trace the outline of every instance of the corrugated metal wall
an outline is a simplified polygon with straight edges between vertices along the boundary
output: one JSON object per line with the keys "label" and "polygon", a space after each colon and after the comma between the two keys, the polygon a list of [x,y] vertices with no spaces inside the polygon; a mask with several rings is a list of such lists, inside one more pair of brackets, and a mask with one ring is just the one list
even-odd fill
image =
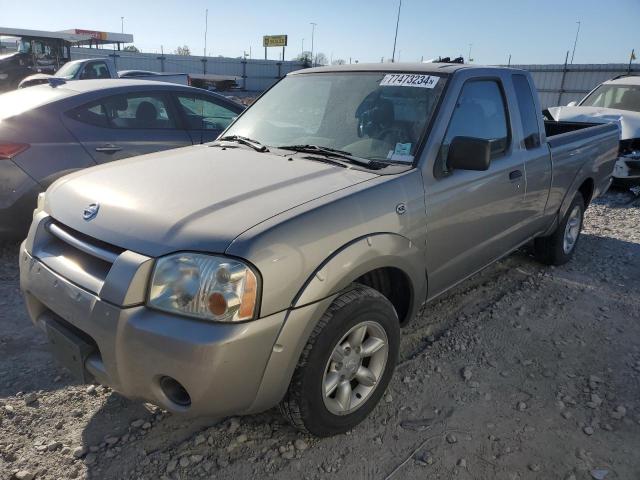
{"label": "corrugated metal wall", "polygon": [[[580,100],[590,91],[599,84],[618,75],[626,74],[628,70],[628,64],[591,64],[567,65],[565,74],[565,65],[550,65],[510,65],[513,67],[528,70],[532,75],[535,84],[540,96],[541,103],[543,108],[554,106],[565,105],[570,102]],[[631,71],[636,74],[640,73],[640,65],[632,65]]]}
{"label": "corrugated metal wall", "polygon": [[[264,91],[280,78],[290,72],[304,67],[303,63],[292,61],[258,60],[248,60],[218,57],[206,57],[206,73],[211,74],[231,75],[239,77],[238,85],[249,91]],[[203,61],[204,57],[164,54],[164,61],[159,54],[126,52],[122,51],[115,52],[111,50],[101,49],[71,48],[71,56],[73,60],[80,59],[106,57],[116,54],[115,59],[117,70],[125,70],[136,69],[172,73],[185,73],[202,74],[204,69]]]}

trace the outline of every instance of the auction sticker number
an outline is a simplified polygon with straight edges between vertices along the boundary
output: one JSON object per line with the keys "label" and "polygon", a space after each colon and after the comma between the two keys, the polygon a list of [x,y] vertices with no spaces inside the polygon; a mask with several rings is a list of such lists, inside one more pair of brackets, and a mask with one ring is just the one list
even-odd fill
{"label": "auction sticker number", "polygon": [[420,74],[411,74],[401,73],[399,74],[386,74],[380,84],[380,86],[396,86],[409,87],[428,88],[430,89],[435,87],[440,77]]}

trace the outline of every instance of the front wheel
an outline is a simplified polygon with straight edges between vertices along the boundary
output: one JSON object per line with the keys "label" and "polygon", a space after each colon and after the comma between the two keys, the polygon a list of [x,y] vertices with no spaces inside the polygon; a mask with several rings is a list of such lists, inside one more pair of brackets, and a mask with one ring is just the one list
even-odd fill
{"label": "front wheel", "polygon": [[536,258],[543,263],[551,265],[561,265],[567,263],[571,258],[577,245],[582,228],[585,206],[582,194],[577,192],[567,212],[554,233],[549,236],[535,239],[535,250]]}
{"label": "front wheel", "polygon": [[383,394],[392,376],[397,360],[399,348],[399,321],[395,310],[389,301],[377,291],[364,285],[354,284],[352,288],[336,298],[313,331],[301,355],[287,393],[280,405],[281,412],[294,427],[318,436],[328,436],[346,432],[362,421],[374,408]]}

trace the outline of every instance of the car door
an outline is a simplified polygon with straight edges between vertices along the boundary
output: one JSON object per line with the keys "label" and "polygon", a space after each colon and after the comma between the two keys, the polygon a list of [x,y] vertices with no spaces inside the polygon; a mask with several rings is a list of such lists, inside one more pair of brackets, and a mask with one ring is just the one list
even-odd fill
{"label": "car door", "polygon": [[175,92],[174,94],[184,122],[194,144],[207,142],[215,140],[229,125],[236,117],[240,113],[240,109],[230,102],[215,97],[184,91],[186,92]]}
{"label": "car door", "polygon": [[164,92],[135,92],[109,96],[86,104],[67,112],[64,121],[74,135],[98,163],[102,163],[138,155],[185,146],[192,144],[189,134],[182,128],[168,94]]}
{"label": "car door", "polygon": [[[426,186],[427,230],[426,261],[429,280],[429,297],[434,296],[467,277],[518,245],[520,223],[524,220],[524,169],[522,158],[513,156],[512,127],[508,113],[505,91],[500,78],[477,79],[473,78],[464,83],[456,96],[457,100],[449,117],[448,126],[438,148],[432,179]],[[490,167],[485,171],[450,169],[447,164],[448,150],[452,140],[458,136],[474,137],[492,141]]]}

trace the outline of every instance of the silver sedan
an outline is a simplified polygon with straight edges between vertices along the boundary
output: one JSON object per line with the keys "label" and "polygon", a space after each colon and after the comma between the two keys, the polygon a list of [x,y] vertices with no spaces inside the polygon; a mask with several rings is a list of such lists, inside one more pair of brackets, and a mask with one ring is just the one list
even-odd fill
{"label": "silver sedan", "polygon": [[35,207],[38,193],[45,190],[52,182],[64,175],[77,170],[120,159],[214,140],[245,107],[217,94],[194,88],[172,84],[140,80],[108,79],[49,83],[0,95],[0,236],[5,238],[24,236],[31,221],[31,213]]}

